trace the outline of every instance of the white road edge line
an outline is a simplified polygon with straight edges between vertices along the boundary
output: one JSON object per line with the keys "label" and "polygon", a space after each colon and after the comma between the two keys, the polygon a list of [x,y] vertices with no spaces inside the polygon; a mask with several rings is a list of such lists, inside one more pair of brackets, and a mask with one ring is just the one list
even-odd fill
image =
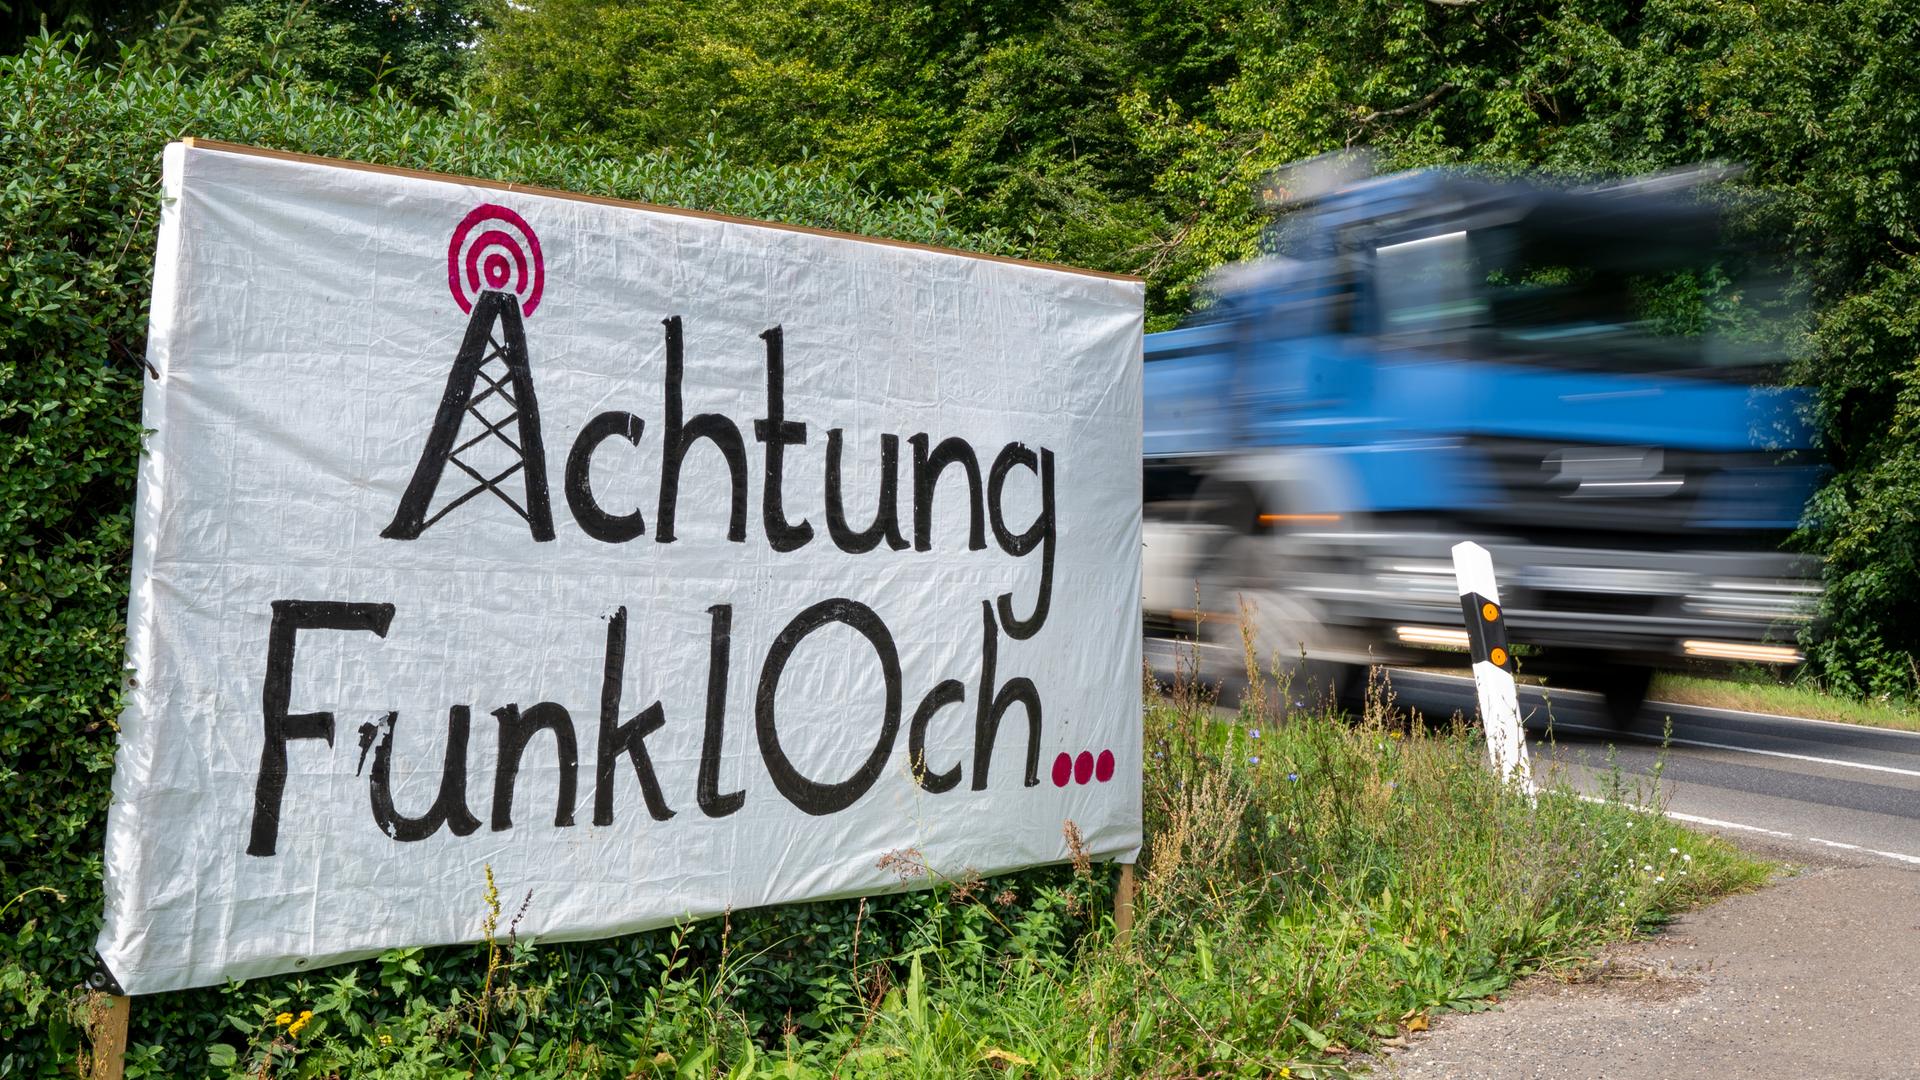
{"label": "white road edge line", "polygon": [[[1644,707],[1693,710],[1720,714],[1732,717],[1756,717],[1764,719],[1823,726],[1862,732],[1882,733],[1893,736],[1920,739],[1920,732],[1874,725],[1850,723],[1764,712],[1731,709],[1697,704],[1648,700]],[[1470,683],[1474,680],[1470,675],[1388,668],[1389,676],[1396,674],[1412,675],[1415,679],[1424,678]],[[1529,686],[1522,689],[1539,689],[1543,695],[1548,693],[1577,698],[1599,698],[1603,696],[1597,692],[1565,688],[1542,688]],[[1183,648],[1197,644],[1201,648],[1226,649],[1230,646],[1214,643],[1200,643],[1182,642],[1178,645]],[[1585,730],[1601,730],[1590,728],[1581,728]]]}
{"label": "white road edge line", "polygon": [[[1920,779],[1920,771],[1876,764],[1850,761],[1772,750],[1737,746],[1677,737],[1672,737],[1664,740],[1667,744],[1767,756],[1838,767],[1873,771]],[[1554,723],[1555,730],[1570,729],[1632,739],[1644,743],[1660,744],[1663,740],[1658,736],[1573,724]]]}
{"label": "white road edge line", "polygon": [[1846,729],[1858,732],[1863,731],[1920,739],[1920,732],[1868,724],[1851,723],[1773,713],[1739,710],[1695,704],[1648,700],[1646,707],[1663,707],[1718,713],[1734,717],[1753,717]]}
{"label": "white road edge line", "polygon": [[[1662,738],[1653,734],[1556,721],[1551,724],[1555,730],[1576,730],[1649,743],[1687,746],[1774,757],[1837,767],[1865,770],[1920,779],[1920,770],[1845,760],[1677,737]],[[1457,680],[1457,676],[1436,675],[1431,677]],[[1535,709],[1529,709],[1526,717],[1530,719]],[[1859,725],[1841,725],[1854,727],[1858,731]],[[1796,719],[1800,718],[1782,717],[1778,719]],[[1823,721],[1807,721],[1814,723],[1827,723]]]}
{"label": "white road edge line", "polygon": [[[1854,844],[1815,837],[1801,838],[1792,833],[1669,810],[1661,813],[1669,819],[1708,827],[1756,833],[1780,839],[1792,840],[1803,839],[1807,842],[1838,849],[1859,852],[1905,863],[1920,866],[1920,856],[1868,848]],[[1583,801],[1603,804],[1611,801],[1593,796],[1580,794],[1576,796]],[[1653,812],[1647,807],[1617,803],[1639,812]]]}
{"label": "white road edge line", "polygon": [[1865,848],[1857,845],[1814,837],[1808,837],[1810,842],[1835,848],[1865,853],[1905,862],[1911,864],[1920,865],[1920,856],[1916,856]]}
{"label": "white road edge line", "polygon": [[1674,811],[1666,811],[1664,815],[1672,819],[1693,824],[1758,833],[1782,839],[1795,839],[1793,834],[1761,827],[1716,819]]}
{"label": "white road edge line", "polygon": [[1742,747],[1705,741],[1679,738],[1666,740],[1673,744],[1753,754],[1847,768],[1866,770],[1920,779],[1920,770],[1908,769],[1862,762],[1853,762],[1836,759],[1766,749]]}
{"label": "white road edge line", "polygon": [[[1839,728],[1859,732],[1882,733],[1893,736],[1920,739],[1920,732],[1867,724],[1858,724],[1779,714],[1741,710],[1687,703],[1647,700],[1645,708],[1666,708],[1710,712],[1733,717],[1751,717]],[[1416,678],[1429,678],[1465,682],[1472,682],[1471,676],[1425,671],[1405,671]],[[1596,692],[1562,688],[1530,688],[1553,694],[1579,698],[1598,698],[1602,696]]]}

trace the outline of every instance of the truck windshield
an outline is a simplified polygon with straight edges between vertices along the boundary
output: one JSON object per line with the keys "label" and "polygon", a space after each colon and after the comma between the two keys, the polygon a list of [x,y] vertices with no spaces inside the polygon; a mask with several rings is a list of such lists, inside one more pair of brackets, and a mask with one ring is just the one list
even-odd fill
{"label": "truck windshield", "polygon": [[1382,335],[1410,345],[1444,345],[1473,355],[1585,368],[1646,371],[1744,371],[1782,359],[1790,306],[1754,272],[1754,259],[1717,243],[1694,219],[1658,231],[1634,230],[1615,220],[1603,228],[1555,228],[1524,221],[1382,245],[1375,252],[1375,287]]}

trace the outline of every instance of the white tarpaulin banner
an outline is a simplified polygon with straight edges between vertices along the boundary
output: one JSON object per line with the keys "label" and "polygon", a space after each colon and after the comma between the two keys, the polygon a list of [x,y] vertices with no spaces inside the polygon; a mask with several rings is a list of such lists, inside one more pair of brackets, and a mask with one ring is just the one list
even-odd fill
{"label": "white tarpaulin banner", "polygon": [[1091,855],[1130,858],[1140,843],[1140,480],[1142,285],[1131,280],[782,227],[189,142],[167,148],[128,631],[130,669],[108,830],[102,962],[130,994],[202,985],[480,935],[487,868],[512,906],[531,893],[518,933],[551,939],[603,936],[756,905],[854,894],[1068,859],[1070,822]]}

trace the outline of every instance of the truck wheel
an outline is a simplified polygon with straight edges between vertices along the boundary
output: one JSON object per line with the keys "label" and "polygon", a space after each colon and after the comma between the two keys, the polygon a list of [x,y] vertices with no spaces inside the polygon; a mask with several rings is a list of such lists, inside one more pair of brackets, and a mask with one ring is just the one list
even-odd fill
{"label": "truck wheel", "polygon": [[1339,699],[1351,666],[1311,658],[1324,644],[1325,632],[1319,612],[1313,602],[1291,587],[1298,577],[1282,544],[1272,536],[1239,535],[1224,539],[1203,568],[1198,584],[1201,604],[1209,616],[1205,635],[1211,644],[1223,647],[1218,662],[1222,674],[1244,675],[1249,648],[1259,674],[1283,680],[1293,701],[1306,702],[1308,708]]}

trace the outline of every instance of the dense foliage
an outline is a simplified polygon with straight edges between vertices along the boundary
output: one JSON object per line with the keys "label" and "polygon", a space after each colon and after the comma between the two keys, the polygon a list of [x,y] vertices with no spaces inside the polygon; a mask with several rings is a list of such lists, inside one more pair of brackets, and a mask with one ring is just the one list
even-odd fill
{"label": "dense foliage", "polygon": [[358,99],[378,87],[390,89],[412,100],[447,105],[465,85],[470,53],[482,24],[480,0],[332,0],[321,4],[275,0],[229,0],[222,8],[198,60],[214,76],[241,82],[257,75],[329,90]]}
{"label": "dense foliage", "polygon": [[1783,242],[1800,258],[1799,287],[1812,319],[1795,380],[1815,385],[1835,478],[1811,508],[1804,540],[1828,559],[1830,628],[1812,653],[1834,685],[1856,692],[1910,692],[1920,674],[1920,521],[1920,363],[1912,301],[1920,294],[1920,83],[1912,75],[1920,9],[1903,0],[1204,0],[1067,0],[1049,5],[815,0],[797,7],[722,0],[552,0],[503,10],[479,51],[479,88],[497,97],[503,115],[555,135],[586,131],[640,148],[711,138],[744,161],[787,162],[806,155],[859,169],[890,191],[954,191],[960,220],[1017,235],[1048,258],[1149,276],[1150,325],[1168,326],[1195,302],[1195,288],[1214,267],[1255,254],[1270,216],[1259,198],[1275,168],[1326,151],[1365,147],[1385,169],[1444,164],[1587,177],[1724,160],[1749,166],[1722,196],[1739,205],[1740,226]]}
{"label": "dense foliage", "polygon": [[1155,188],[1155,162],[1120,106],[1129,93],[1180,104],[1197,102],[1230,68],[1229,41],[1218,33],[1232,4],[1129,0],[1082,0],[1038,5],[1012,0],[898,3],[891,0],[823,0],[795,5],[729,0],[670,0],[660,3],[553,0],[501,9],[481,48],[479,88],[510,118],[556,136],[586,130],[637,147],[669,147],[711,137],[741,159],[775,164],[811,155],[851,167],[891,191],[955,191],[964,194],[963,219],[1019,235],[1038,255],[1101,267],[1137,267],[1150,257],[1173,211]]}

